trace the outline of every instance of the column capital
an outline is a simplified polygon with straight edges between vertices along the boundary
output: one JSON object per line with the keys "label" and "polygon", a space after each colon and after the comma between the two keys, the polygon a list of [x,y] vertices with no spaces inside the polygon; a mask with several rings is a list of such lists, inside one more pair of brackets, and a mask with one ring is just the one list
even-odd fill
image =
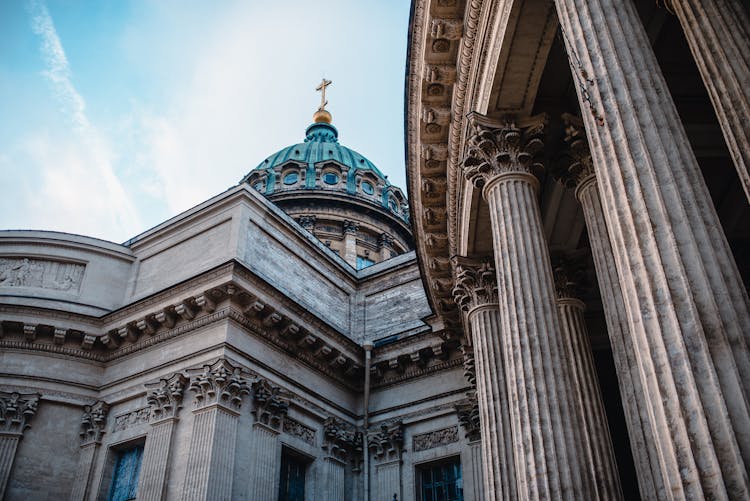
{"label": "column capital", "polygon": [[384,232],[379,235],[378,240],[378,248],[388,247],[393,249],[394,237],[390,233]]}
{"label": "column capital", "polygon": [[257,422],[261,423],[275,429],[280,429],[283,419],[286,415],[289,407],[290,395],[280,387],[272,385],[270,382],[264,379],[259,379],[252,384],[254,408],[252,412]]}
{"label": "column capital", "polygon": [[100,443],[106,429],[106,421],[110,406],[105,402],[100,400],[93,404],[84,406],[84,413],[81,422],[81,428],[79,434],[81,438],[81,446]]}
{"label": "column capital", "polygon": [[0,391],[0,435],[22,435],[25,429],[30,427],[30,422],[36,412],[40,395],[36,393],[29,394],[13,392],[4,392]]}
{"label": "column capital", "polygon": [[221,405],[235,411],[240,408],[243,396],[249,393],[249,388],[240,368],[233,365],[224,359],[219,359],[211,364],[205,364],[202,369],[189,371],[191,377],[188,389],[195,393],[194,402],[196,409],[203,408],[213,404]]}
{"label": "column capital", "polygon": [[314,229],[316,221],[316,215],[303,215],[299,217],[298,222],[300,226],[309,231],[312,232]]}
{"label": "column capital", "polygon": [[404,435],[403,430],[404,426],[402,421],[397,421],[390,424],[384,424],[379,427],[378,431],[369,433],[367,442],[369,451],[374,454],[375,458],[382,461],[401,458],[401,453],[404,449]]}
{"label": "column capital", "polygon": [[330,457],[343,462],[350,460],[354,471],[357,471],[362,462],[363,444],[363,434],[360,428],[345,422],[335,417],[328,417],[323,424],[323,449]]}
{"label": "column capital", "polygon": [[553,269],[553,277],[556,295],[558,301],[568,299],[580,301],[582,293],[582,287],[586,284],[585,271],[586,264],[581,256],[575,257],[567,257],[559,255],[553,255],[551,260]]}
{"label": "column capital", "polygon": [[344,234],[352,234],[356,235],[356,234],[359,229],[359,225],[357,222],[349,220],[344,220],[343,223],[343,230]]}
{"label": "column capital", "polygon": [[470,441],[476,441],[481,439],[481,429],[480,412],[478,402],[476,396],[474,396],[458,403],[454,407],[456,411],[459,422],[463,428],[465,433],[465,437]]}
{"label": "column capital", "polygon": [[461,165],[465,177],[477,187],[481,188],[503,175],[520,175],[527,178],[532,182],[537,183],[534,171],[541,168],[541,164],[534,159],[543,148],[543,138],[548,117],[543,114],[523,119],[506,117],[498,121],[474,112],[468,115],[471,131],[467,142],[468,148]]}
{"label": "column capital", "polygon": [[152,424],[165,419],[176,417],[182,405],[184,391],[188,383],[188,379],[183,373],[176,373],[168,378],[163,378],[157,383],[146,384],[146,387],[151,390],[147,394],[147,401],[150,408]]}
{"label": "column capital", "polygon": [[461,309],[467,313],[476,308],[484,305],[495,304],[498,302],[498,291],[496,273],[493,265],[489,262],[476,262],[462,261],[456,265],[455,270],[456,276],[455,281],[455,285],[452,291],[453,297],[455,302]]}
{"label": "column capital", "polygon": [[591,152],[589,146],[583,121],[581,117],[567,113],[563,113],[562,117],[565,127],[565,135],[564,139],[567,146],[564,162],[564,167],[558,171],[558,176],[563,183],[576,190],[576,196],[578,196],[579,191],[595,180],[595,172]]}

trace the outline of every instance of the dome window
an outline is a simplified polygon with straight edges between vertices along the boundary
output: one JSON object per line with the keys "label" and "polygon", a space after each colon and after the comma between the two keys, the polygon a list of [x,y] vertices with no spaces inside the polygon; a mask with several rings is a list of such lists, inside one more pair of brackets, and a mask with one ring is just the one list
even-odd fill
{"label": "dome window", "polygon": [[339,178],[337,174],[330,172],[323,174],[323,179],[326,184],[333,185],[337,184],[339,182]]}
{"label": "dome window", "polygon": [[372,195],[374,192],[374,188],[372,184],[364,180],[361,184],[362,191],[368,195]]}
{"label": "dome window", "polygon": [[283,183],[286,185],[292,185],[297,183],[298,179],[298,173],[294,172],[287,174],[283,179]]}
{"label": "dome window", "polygon": [[398,203],[395,198],[390,198],[389,201],[389,206],[390,208],[393,212],[397,213],[399,212],[398,207]]}

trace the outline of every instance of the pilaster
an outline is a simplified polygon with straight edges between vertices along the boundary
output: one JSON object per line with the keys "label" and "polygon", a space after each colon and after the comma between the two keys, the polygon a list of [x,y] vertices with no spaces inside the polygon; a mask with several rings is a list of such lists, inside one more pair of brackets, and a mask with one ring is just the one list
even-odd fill
{"label": "pilaster", "polygon": [[374,459],[374,483],[375,491],[371,499],[385,499],[389,500],[402,499],[401,471],[402,461],[402,455],[404,448],[403,423],[399,421],[386,425],[381,425],[378,430],[368,433],[368,446],[369,452]]}
{"label": "pilaster", "polygon": [[380,254],[380,261],[384,261],[391,258],[394,254],[393,249],[393,245],[394,239],[392,235],[386,232],[379,234],[378,241],[378,247]]}
{"label": "pilaster", "polygon": [[747,3],[740,0],[669,0],[669,5],[680,21],[688,43],[716,113],[725,139],[747,197],[750,202],[750,115],[750,17],[747,11]]}
{"label": "pilaster", "polygon": [[[512,440],[500,324],[500,315],[498,307],[498,294],[495,268],[489,263],[473,263],[463,259],[456,267],[456,285],[452,291],[454,300],[466,314],[470,326],[474,355],[473,360],[476,380],[479,422],[480,426],[484,491],[489,499],[512,500],[517,498]],[[471,419],[470,415],[463,415],[464,421]]]}
{"label": "pilaster", "polygon": [[499,329],[505,366],[518,493],[520,499],[594,499],[595,493],[580,443],[584,433],[570,384],[571,378],[564,356],[559,319],[556,308],[549,253],[543,232],[537,197],[538,181],[533,173],[542,166],[534,160],[543,147],[542,140],[547,117],[540,116],[520,121],[494,121],[473,112],[469,117],[473,130],[468,142],[468,151],[462,163],[465,176],[478,187],[489,204],[497,275],[499,312]]}
{"label": "pilaster", "polygon": [[278,443],[278,437],[282,429],[283,423],[289,408],[289,395],[279,387],[273,385],[266,380],[262,379],[253,383],[253,409],[252,413],[255,419],[253,427],[254,455],[254,472],[251,499],[275,499],[278,494],[278,483],[280,463],[280,455]]}
{"label": "pilaster", "polygon": [[220,359],[212,364],[207,364],[201,369],[189,371],[190,381],[189,390],[195,393],[193,415],[193,426],[185,478],[181,499],[188,500],[230,500],[232,495],[232,486],[237,426],[238,418],[243,396],[250,391],[240,368],[234,366],[226,360]]}
{"label": "pilaster", "polygon": [[357,222],[348,220],[343,221],[343,232],[344,242],[342,258],[354,268],[356,268],[357,249],[356,244],[356,239],[359,226]]}
{"label": "pilaster", "polygon": [[697,499],[750,498],[750,453],[749,344],[750,308],[746,293],[699,168],[641,22],[632,3],[613,0],[555,0],[582,108],[597,111],[584,117],[601,199],[628,321],[628,334],[634,341],[643,398],[647,406],[666,497]]}
{"label": "pilaster", "polygon": [[183,399],[184,390],[188,383],[187,377],[180,372],[146,387],[151,389],[147,394],[147,401],[150,407],[151,419],[151,428],[148,434],[144,449],[138,488],[138,499],[145,501],[158,501],[162,499],[166,491],[167,477],[170,461],[173,431]]}
{"label": "pilaster", "polygon": [[76,501],[88,499],[91,494],[91,479],[102,437],[105,432],[109,405],[102,401],[98,401],[94,404],[84,406],[84,413],[82,418],[80,434],[81,442],[77,469],[72,491],[69,500]]}
{"label": "pilaster", "polygon": [[3,499],[10,475],[18,444],[26,429],[30,427],[30,422],[36,412],[40,396],[39,394],[22,394],[15,392],[0,392],[0,499]]}

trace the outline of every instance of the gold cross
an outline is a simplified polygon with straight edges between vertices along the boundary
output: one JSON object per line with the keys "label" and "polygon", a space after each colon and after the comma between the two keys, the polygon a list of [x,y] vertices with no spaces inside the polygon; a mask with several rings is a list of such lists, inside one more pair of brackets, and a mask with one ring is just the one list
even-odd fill
{"label": "gold cross", "polygon": [[321,111],[325,109],[325,107],[329,102],[325,99],[326,87],[332,84],[332,81],[323,78],[321,84],[315,89],[322,92],[321,97],[321,104],[318,110]]}

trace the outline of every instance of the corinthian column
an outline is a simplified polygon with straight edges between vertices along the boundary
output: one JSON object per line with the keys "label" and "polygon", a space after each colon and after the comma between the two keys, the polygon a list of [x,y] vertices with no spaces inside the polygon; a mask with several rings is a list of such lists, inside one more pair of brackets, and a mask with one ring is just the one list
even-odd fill
{"label": "corinthian column", "polygon": [[109,409],[109,405],[102,401],[98,401],[92,405],[84,405],[84,413],[82,418],[80,435],[81,439],[80,453],[73,488],[69,500],[74,501],[85,500],[91,495],[91,477],[98,450],[101,444],[101,440],[106,428],[106,420]]}
{"label": "corinthian column", "polygon": [[0,499],[4,499],[6,489],[18,444],[25,430],[30,427],[30,421],[36,412],[40,395],[36,394],[25,394],[0,392]]}
{"label": "corinthian column", "polygon": [[554,270],[554,274],[557,297],[557,305],[560,316],[563,338],[563,342],[573,378],[573,386],[580,413],[587,431],[586,436],[593,438],[591,442],[585,443],[586,454],[600,498],[610,500],[622,499],[622,492],[609,430],[584,317],[585,305],[578,297],[577,284],[574,280],[575,264],[568,262],[559,262]]}
{"label": "corinthian column", "polygon": [[242,397],[249,392],[248,386],[239,368],[235,367],[226,360],[220,359],[214,363],[205,365],[202,370],[191,371],[191,376],[189,389],[195,393],[195,406],[191,439],[185,478],[181,499],[188,500],[224,500],[229,501],[232,497],[232,486],[237,426]]}
{"label": "corinthian column", "polygon": [[632,3],[618,0],[555,0],[583,109],[593,112],[584,114],[602,204],[627,317],[629,335],[634,343],[642,394],[665,488],[663,496],[675,499],[747,499],[750,495],[748,472],[750,465],[750,412],[747,386],[750,382],[750,353],[747,346],[750,329],[749,301],[698,166],[640,20]]}
{"label": "corinthian column", "polygon": [[182,402],[184,390],[187,383],[187,378],[178,372],[169,378],[163,379],[154,385],[147,385],[151,389],[147,395],[147,401],[150,407],[151,419],[151,429],[148,434],[144,449],[138,488],[138,499],[145,501],[158,501],[162,499],[166,488],[173,431]]}
{"label": "corinthian column", "polygon": [[747,2],[740,0],[670,0],[669,3],[680,21],[690,48],[719,120],[720,125],[747,197],[750,202],[750,115],[750,18],[747,11]]}
{"label": "corinthian column", "polygon": [[496,275],[494,267],[490,263],[474,264],[464,261],[456,267],[456,285],[452,292],[455,301],[466,314],[470,326],[473,345],[478,405],[479,407],[484,490],[487,499],[502,500],[517,500],[510,423],[500,327]]}
{"label": "corinthian column", "polygon": [[524,124],[497,123],[475,113],[469,116],[474,130],[463,165],[465,176],[478,187],[483,187],[483,196],[489,204],[499,293],[499,330],[507,386],[519,499],[594,499],[596,495],[580,447],[585,431],[578,416],[561,341],[561,331],[555,301],[549,253],[543,233],[537,198],[538,181],[532,172],[534,155],[542,148],[543,120],[533,119]]}
{"label": "corinthian column", "polygon": [[653,435],[648,419],[648,409],[643,400],[642,380],[639,374],[634,343],[628,331],[628,322],[611,244],[608,237],[606,224],[591,157],[581,119],[567,114],[563,116],[566,125],[566,141],[569,146],[569,163],[564,177],[566,184],[573,188],[583,210],[605,316],[606,323],[619,383],[620,393],[641,496],[643,500],[663,499],[666,493],[659,468]]}

